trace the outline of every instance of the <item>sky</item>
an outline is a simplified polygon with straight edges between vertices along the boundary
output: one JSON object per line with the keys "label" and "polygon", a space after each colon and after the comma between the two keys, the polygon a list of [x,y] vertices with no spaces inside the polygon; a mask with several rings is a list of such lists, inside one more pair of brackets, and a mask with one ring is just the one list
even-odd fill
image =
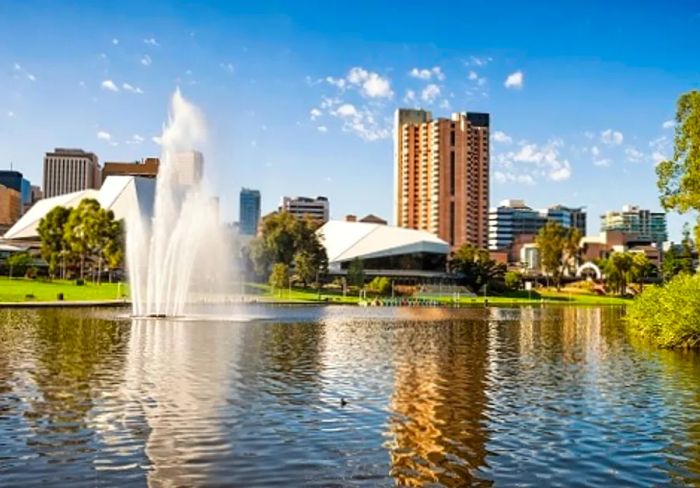
{"label": "sky", "polygon": [[[654,164],[672,155],[675,106],[679,94],[700,87],[700,2],[595,1],[565,2],[555,8],[552,2],[468,1],[432,4],[413,2],[234,2],[64,2],[4,0],[0,2],[0,167],[17,169],[34,183],[41,182],[43,153],[55,147],[79,147],[96,153],[102,161],[128,161],[159,155],[158,137],[167,120],[169,99],[177,88],[207,116],[208,140],[203,150],[208,182],[221,199],[221,214],[225,220],[238,220],[238,191],[244,186],[261,190],[263,213],[275,209],[283,195],[328,196],[333,218],[371,213],[393,220],[393,112],[400,107],[424,108],[441,118],[456,112],[474,111],[491,113],[491,205],[508,198],[523,199],[535,209],[557,204],[587,207],[589,235],[598,232],[600,214],[630,203],[660,211]],[[669,215],[670,237],[677,240],[687,216]]]}

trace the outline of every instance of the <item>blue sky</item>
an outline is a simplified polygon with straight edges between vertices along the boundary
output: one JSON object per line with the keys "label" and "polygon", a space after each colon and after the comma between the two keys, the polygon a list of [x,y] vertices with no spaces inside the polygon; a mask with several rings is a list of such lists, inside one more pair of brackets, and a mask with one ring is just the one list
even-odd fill
{"label": "blue sky", "polygon": [[[523,198],[534,208],[559,203],[589,207],[589,230],[598,231],[598,214],[630,202],[659,209],[654,170],[655,161],[672,153],[674,103],[681,92],[700,87],[700,2],[583,2],[552,8],[552,2],[460,2],[451,7],[408,2],[60,2],[6,1],[0,2],[0,166],[11,163],[35,182],[40,182],[43,152],[57,146],[79,147],[96,152],[102,161],[138,159],[160,153],[154,140],[166,119],[168,98],[177,87],[206,113],[210,135],[205,151],[209,181],[222,200],[222,215],[229,220],[237,219],[238,191],[242,185],[262,190],[264,212],[274,208],[282,195],[327,195],[331,200],[331,216],[373,213],[392,219],[392,113],[398,106],[430,108],[435,116],[447,116],[453,111],[487,111],[493,117],[491,205],[505,198]],[[670,216],[672,237],[678,238],[684,217]]]}

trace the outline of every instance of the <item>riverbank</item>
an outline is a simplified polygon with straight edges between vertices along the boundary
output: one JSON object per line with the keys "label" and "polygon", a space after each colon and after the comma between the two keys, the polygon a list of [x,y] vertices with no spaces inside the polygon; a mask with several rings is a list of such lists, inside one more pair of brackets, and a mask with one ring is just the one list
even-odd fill
{"label": "riverbank", "polygon": [[[34,304],[39,305],[55,302],[57,306],[69,306],[74,303],[80,303],[89,307],[89,303],[124,303],[128,298],[129,290],[127,285],[123,283],[110,283],[94,284],[87,282],[83,285],[76,285],[75,281],[63,280],[55,280],[49,281],[34,279],[0,277],[0,301],[3,305],[11,305],[16,306],[21,303],[30,306]],[[58,299],[61,294],[62,300]]]}

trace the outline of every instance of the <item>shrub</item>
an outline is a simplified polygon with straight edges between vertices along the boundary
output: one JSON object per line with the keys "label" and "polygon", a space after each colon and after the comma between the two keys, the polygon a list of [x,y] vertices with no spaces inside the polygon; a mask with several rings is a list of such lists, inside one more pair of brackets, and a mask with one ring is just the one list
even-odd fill
{"label": "shrub", "polygon": [[390,280],[386,277],[376,277],[369,283],[368,288],[369,290],[379,295],[386,295],[390,294],[392,285]]}
{"label": "shrub", "polygon": [[510,290],[519,290],[522,286],[522,274],[512,271],[510,271],[505,273],[504,279],[505,281],[505,286]]}
{"label": "shrub", "polygon": [[85,281],[81,278],[77,278],[75,282],[76,286],[83,286],[85,285]]}
{"label": "shrub", "polygon": [[685,347],[700,347],[700,280],[700,275],[679,274],[664,286],[649,286],[639,295],[635,299],[628,309],[627,321],[632,331],[652,340],[657,345],[664,348]]}

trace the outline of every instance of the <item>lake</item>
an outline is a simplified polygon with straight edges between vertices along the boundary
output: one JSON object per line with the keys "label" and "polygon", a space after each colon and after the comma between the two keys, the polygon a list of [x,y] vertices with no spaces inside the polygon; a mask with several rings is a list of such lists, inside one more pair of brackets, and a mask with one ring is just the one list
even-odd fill
{"label": "lake", "polygon": [[588,307],[424,309],[295,306],[291,307],[254,306],[181,320],[136,320],[114,310],[0,310],[0,486],[421,486],[568,486],[695,485],[700,483],[700,354],[686,352],[658,351],[626,335],[622,309]]}

